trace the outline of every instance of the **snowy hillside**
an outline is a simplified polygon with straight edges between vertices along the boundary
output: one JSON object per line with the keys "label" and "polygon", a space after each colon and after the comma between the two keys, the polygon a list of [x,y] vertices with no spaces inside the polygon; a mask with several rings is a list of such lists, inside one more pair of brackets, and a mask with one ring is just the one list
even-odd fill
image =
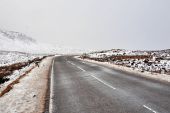
{"label": "snowy hillside", "polygon": [[69,47],[65,47],[56,45],[55,46],[53,45],[41,43],[38,42],[32,38],[27,36],[24,34],[17,32],[12,31],[0,30],[0,51],[16,51],[28,53],[36,53],[34,54],[38,53],[51,54],[64,54],[81,53],[85,51],[83,51],[78,49],[74,49]]}
{"label": "snowy hillside", "polygon": [[38,46],[36,41],[33,39],[21,33],[10,31],[0,30],[0,50],[3,51],[1,50],[6,51],[15,51],[24,52],[33,53],[40,52],[40,50]]}
{"label": "snowy hillside", "polygon": [[18,52],[14,52],[0,51],[0,68],[2,66],[6,66],[11,65],[17,63],[24,62],[28,62],[26,61],[32,60],[38,57],[40,58],[44,56],[40,55],[36,54],[37,55],[33,54],[30,54]]}
{"label": "snowy hillside", "polygon": [[24,34],[18,32],[10,31],[0,30],[1,36],[2,34],[5,38],[6,36],[6,39],[10,39],[14,41],[20,41],[28,44],[29,43],[33,43],[37,42],[33,39],[29,37]]}

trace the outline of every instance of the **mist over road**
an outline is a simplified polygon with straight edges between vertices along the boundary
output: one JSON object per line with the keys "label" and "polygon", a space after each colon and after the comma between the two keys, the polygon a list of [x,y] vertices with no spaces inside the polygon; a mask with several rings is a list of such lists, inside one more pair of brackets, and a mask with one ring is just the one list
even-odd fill
{"label": "mist over road", "polygon": [[115,70],[111,68],[92,63],[87,62],[76,59],[71,56],[61,56],[55,58],[53,66],[52,83],[51,95],[53,96],[51,102],[50,112],[55,113],[170,113],[170,84],[160,82],[133,75],[131,74]]}

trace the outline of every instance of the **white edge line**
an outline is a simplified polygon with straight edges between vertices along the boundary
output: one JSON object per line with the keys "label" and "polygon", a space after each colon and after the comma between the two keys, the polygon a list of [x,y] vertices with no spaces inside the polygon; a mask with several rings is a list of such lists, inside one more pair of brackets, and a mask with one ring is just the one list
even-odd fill
{"label": "white edge line", "polygon": [[143,105],[143,107],[153,112],[154,113],[158,113],[156,111],[145,105]]}
{"label": "white edge line", "polygon": [[54,59],[53,59],[51,72],[51,76],[50,79],[51,77],[50,81],[51,85],[50,83],[50,98],[49,109],[49,113],[52,113],[53,111],[53,94],[54,96],[53,91],[53,83],[54,69],[53,70],[54,63]]}
{"label": "white edge line", "polygon": [[112,86],[98,78],[91,74],[90,76],[91,76],[99,81],[110,88],[112,88],[114,91],[116,88]]}

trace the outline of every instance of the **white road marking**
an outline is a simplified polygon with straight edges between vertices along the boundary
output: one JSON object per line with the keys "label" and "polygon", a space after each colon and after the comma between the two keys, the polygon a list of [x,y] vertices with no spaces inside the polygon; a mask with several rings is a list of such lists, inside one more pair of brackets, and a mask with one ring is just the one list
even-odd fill
{"label": "white road marking", "polygon": [[70,61],[66,61],[68,62],[74,66],[82,71],[86,71],[84,69],[71,62]]}
{"label": "white road marking", "polygon": [[[98,78],[91,74],[89,75],[91,76],[100,82],[112,89],[115,90],[116,88],[112,86]],[[73,65],[80,69],[80,70],[85,71],[87,70],[85,70],[73,63],[69,61],[66,61]]]}
{"label": "white road marking", "polygon": [[145,105],[143,105],[143,107],[153,112],[154,113],[158,113],[156,111]]}
{"label": "white road marking", "polygon": [[83,71],[86,71],[84,69],[78,66],[75,66],[78,68]]}
{"label": "white road marking", "polygon": [[50,98],[49,109],[49,113],[52,113],[53,111],[53,97],[54,95],[53,91],[53,87],[54,83],[53,82],[54,78],[53,80],[54,74],[54,69],[53,68],[54,64],[54,60],[53,60],[51,74],[51,78],[50,82],[51,80],[50,91]]}
{"label": "white road marking", "polygon": [[72,62],[68,61],[66,62],[70,63]]}
{"label": "white road marking", "polygon": [[114,91],[116,88],[103,81],[95,76],[91,74],[89,75],[91,76],[97,80],[110,88],[112,88]]}
{"label": "white road marking", "polygon": [[81,63],[85,64],[87,63],[83,62]]}

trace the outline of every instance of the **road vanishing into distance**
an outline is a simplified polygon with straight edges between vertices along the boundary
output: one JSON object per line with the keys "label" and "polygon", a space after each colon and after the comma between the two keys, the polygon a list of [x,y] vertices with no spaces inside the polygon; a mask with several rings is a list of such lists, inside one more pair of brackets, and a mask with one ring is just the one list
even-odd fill
{"label": "road vanishing into distance", "polygon": [[79,60],[71,56],[60,56],[55,58],[53,65],[51,92],[50,113],[170,113],[170,84],[148,79],[146,78],[115,70],[112,68],[93,63],[90,63],[85,61]]}

